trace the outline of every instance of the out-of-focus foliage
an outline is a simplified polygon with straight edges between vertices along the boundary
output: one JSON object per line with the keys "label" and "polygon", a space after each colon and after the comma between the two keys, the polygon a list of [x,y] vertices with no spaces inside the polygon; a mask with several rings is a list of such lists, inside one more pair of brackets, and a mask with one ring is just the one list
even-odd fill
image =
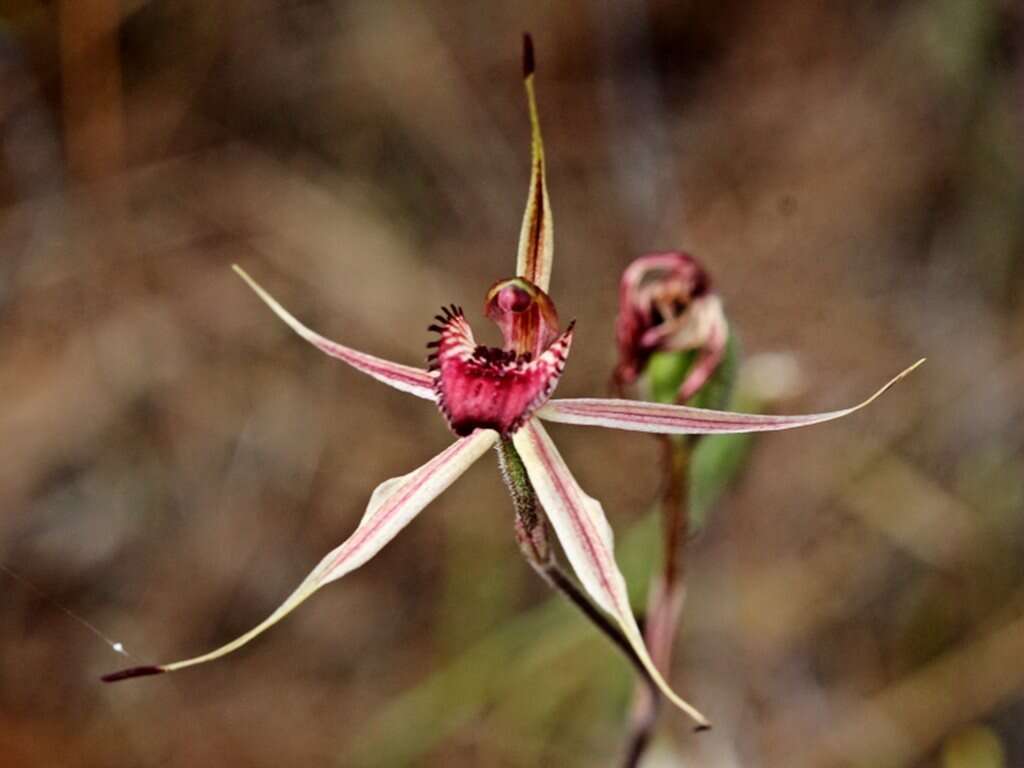
{"label": "out-of-focus foliage", "polygon": [[[375,484],[417,466],[451,440],[438,414],[327,359],[284,330],[228,269],[238,261],[313,328],[363,349],[412,364],[423,359],[429,319],[442,304],[457,302],[479,321],[486,287],[511,272],[528,176],[528,131],[517,62],[520,32],[533,30],[557,239],[552,294],[579,331],[559,395],[600,395],[615,362],[613,327],[620,270],[639,253],[680,247],[697,255],[712,273],[747,357],[782,351],[799,359],[803,393],[772,405],[787,412],[842,406],[921,355],[930,363],[868,410],[840,423],[757,438],[737,486],[720,496],[687,560],[687,598],[672,680],[715,721],[715,730],[696,739],[681,718],[666,717],[650,760],[722,766],[1012,766],[1024,763],[1024,505],[1022,236],[1024,188],[1024,18],[1013,2],[956,0],[511,3],[278,0],[2,0],[0,16],[0,561],[33,585],[0,571],[0,756],[21,766],[460,766],[615,765],[632,686],[630,669],[589,626],[551,598],[519,559],[500,480],[484,463],[462,479],[377,559],[236,656],[196,672],[103,688],[96,678],[125,661],[53,600],[121,642],[140,664],[205,650],[257,623],[357,521]],[[583,486],[608,509],[639,606],[656,554],[659,446],[649,436],[564,428],[555,436]]]}

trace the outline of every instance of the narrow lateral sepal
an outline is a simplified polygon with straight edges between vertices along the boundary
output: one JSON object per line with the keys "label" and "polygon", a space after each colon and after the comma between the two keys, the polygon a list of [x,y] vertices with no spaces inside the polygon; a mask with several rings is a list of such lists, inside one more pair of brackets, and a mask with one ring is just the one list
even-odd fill
{"label": "narrow lateral sepal", "polygon": [[541,424],[535,418],[513,435],[513,443],[527,471],[530,481],[563,549],[583,587],[600,608],[616,621],[640,662],[655,685],[670,702],[688,715],[702,728],[709,727],[709,722],[702,713],[676,694],[657,668],[650,656],[630,606],[625,580],[615,561],[613,533],[599,502],[586,494],[576,481]]}
{"label": "narrow lateral sepal", "polygon": [[808,426],[845,417],[867,406],[926,361],[922,359],[903,371],[862,402],[849,408],[827,412],[796,415],[750,414],[630,400],[591,398],[549,400],[537,413],[538,417],[548,421],[661,434],[710,434],[778,431]]}
{"label": "narrow lateral sepal", "polygon": [[102,679],[108,682],[173,671],[215,660],[240,648],[281,620],[324,585],[341,578],[366,563],[400,532],[435,498],[498,441],[498,433],[488,430],[479,430],[457,441],[418,469],[408,474],[387,480],[377,487],[357,528],[345,542],[325,556],[293,593],[266,619],[248,632],[209,653],[168,664],[130,669],[110,674]]}
{"label": "narrow lateral sepal", "polygon": [[342,361],[377,380],[399,390],[427,400],[434,401],[433,378],[427,371],[386,360],[351,348],[323,337],[300,322],[238,265],[233,265],[233,269],[274,313],[299,336],[328,355]]}

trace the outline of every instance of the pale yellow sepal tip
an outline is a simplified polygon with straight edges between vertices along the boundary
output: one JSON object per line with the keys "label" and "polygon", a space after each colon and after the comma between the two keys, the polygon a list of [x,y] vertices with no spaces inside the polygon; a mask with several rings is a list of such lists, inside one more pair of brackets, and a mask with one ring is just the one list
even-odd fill
{"label": "pale yellow sepal tip", "polygon": [[925,362],[927,358],[922,358],[898,374],[862,403],[850,410],[858,410],[868,405],[878,398],[896,384],[906,377]]}

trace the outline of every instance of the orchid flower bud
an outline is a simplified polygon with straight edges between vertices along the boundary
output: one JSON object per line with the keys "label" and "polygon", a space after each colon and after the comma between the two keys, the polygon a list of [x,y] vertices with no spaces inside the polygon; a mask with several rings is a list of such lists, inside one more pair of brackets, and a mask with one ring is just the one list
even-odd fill
{"label": "orchid flower bud", "polygon": [[[649,398],[661,402],[688,402],[705,387],[731,354],[731,338],[720,297],[713,291],[708,273],[693,256],[682,252],[665,252],[644,255],[632,262],[623,273],[620,284],[620,302],[616,328],[619,359],[614,379],[620,390],[635,384],[643,377]],[[706,407],[722,407],[727,396],[713,398],[718,402],[700,403]]]}

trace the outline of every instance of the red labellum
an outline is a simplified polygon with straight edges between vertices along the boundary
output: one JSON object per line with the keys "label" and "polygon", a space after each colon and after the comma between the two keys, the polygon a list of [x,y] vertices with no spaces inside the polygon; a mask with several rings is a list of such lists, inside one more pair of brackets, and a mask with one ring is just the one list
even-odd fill
{"label": "red labellum", "polygon": [[[429,328],[439,334],[439,339],[427,345],[436,349],[428,358],[431,370],[436,371],[435,390],[439,407],[455,433],[463,437],[478,428],[493,429],[506,436],[516,431],[551,395],[563,370],[573,335],[573,324],[538,354],[478,345],[460,307],[452,306],[437,317],[439,324]],[[488,308],[504,303],[508,309],[499,310],[515,316],[514,306],[521,306],[523,299],[516,286],[505,286],[489,293]]]}

